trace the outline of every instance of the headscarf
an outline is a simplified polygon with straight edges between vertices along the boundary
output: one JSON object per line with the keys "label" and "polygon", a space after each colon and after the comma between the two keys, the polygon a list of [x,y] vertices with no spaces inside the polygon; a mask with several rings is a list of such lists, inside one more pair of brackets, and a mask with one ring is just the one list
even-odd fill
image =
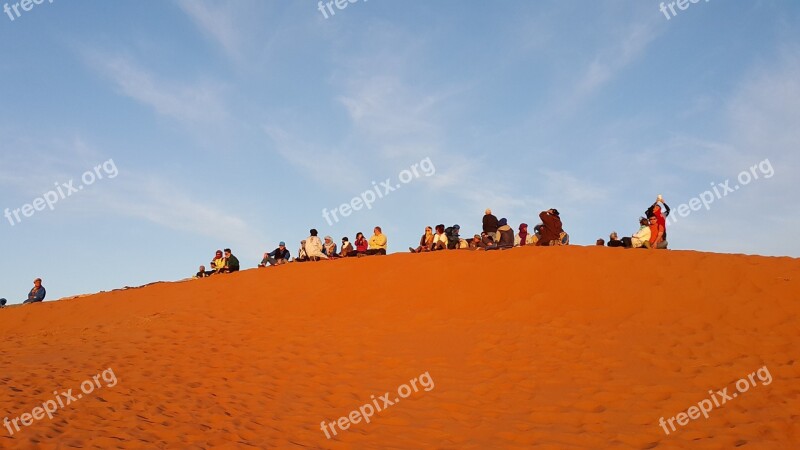
{"label": "headscarf", "polygon": [[528,232],[527,229],[528,225],[524,223],[523,223],[519,225],[520,246],[522,246],[526,245],[527,241]]}

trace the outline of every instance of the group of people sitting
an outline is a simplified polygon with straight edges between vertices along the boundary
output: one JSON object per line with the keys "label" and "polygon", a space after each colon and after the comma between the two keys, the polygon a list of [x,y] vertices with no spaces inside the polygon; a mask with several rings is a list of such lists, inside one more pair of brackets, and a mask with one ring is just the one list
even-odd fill
{"label": "group of people sitting", "polygon": [[[324,242],[320,240],[317,229],[311,229],[309,237],[301,241],[297,257],[293,262],[301,262],[327,260],[349,257],[358,257],[372,255],[387,255],[388,239],[382,232],[381,227],[377,226],[373,229],[373,234],[368,241],[362,232],[358,232],[352,244],[346,236],[341,239],[341,247],[337,247],[331,236],[324,236]],[[288,250],[283,262],[272,263],[267,257],[276,251],[265,255],[265,260],[273,265],[288,263]],[[262,261],[261,267],[266,266],[265,261]]]}
{"label": "group of people sitting", "polygon": [[[659,195],[655,203],[646,210],[645,215],[639,219],[639,229],[630,237],[619,238],[616,232],[611,232],[607,245],[611,247],[634,248],[661,249],[667,249],[668,245],[666,229],[666,218],[670,212],[669,206],[664,202],[663,197]],[[603,240],[598,238],[597,245],[603,246]]]}
{"label": "group of people sitting", "polygon": [[[301,262],[327,260],[348,257],[357,257],[371,255],[387,255],[387,238],[382,232],[381,227],[375,227],[373,235],[368,241],[361,232],[357,233],[354,243],[349,242],[348,237],[343,237],[340,249],[330,236],[326,236],[323,241],[319,238],[317,229],[310,229],[309,237],[301,241],[297,256],[293,260],[284,240],[280,242],[277,248],[270,252],[264,253],[258,267],[278,266],[292,262]],[[232,255],[230,249],[225,249],[224,253],[218,250],[211,264],[213,270],[207,271],[205,266],[200,266],[195,278],[201,278],[220,273],[229,273],[239,271],[240,267],[238,259]]]}
{"label": "group of people sitting", "polygon": [[[409,247],[410,252],[417,253],[458,249],[481,250],[500,250],[529,245],[540,246],[552,246],[569,245],[569,234],[564,231],[559,211],[554,208],[539,213],[540,223],[535,226],[532,234],[528,229],[528,224],[520,223],[516,235],[505,217],[499,219],[487,208],[482,219],[482,232],[469,239],[461,238],[461,226],[457,224],[449,227],[441,223],[435,227],[427,226],[417,247]],[[354,242],[350,242],[348,237],[342,237],[340,248],[330,235],[320,239],[317,229],[311,229],[307,238],[301,241],[297,256],[293,259],[283,240],[274,251],[265,253],[258,267],[277,266],[293,262],[303,262],[372,255],[385,255],[387,251],[387,238],[380,227],[375,227],[372,237],[367,240],[362,232],[357,232]],[[671,210],[660,195],[657,200],[646,212],[646,217],[641,218],[639,230],[630,237],[619,239],[616,232],[612,232],[607,245],[611,247],[667,249],[666,218]],[[235,272],[239,270],[239,261],[228,248],[223,252],[218,250],[211,264],[212,270],[207,271],[202,265],[196,277],[206,277],[214,274]],[[598,239],[597,245],[605,245],[603,239]]]}
{"label": "group of people sitting", "polygon": [[205,265],[200,266],[195,278],[202,278],[217,274],[236,272],[240,270],[240,263],[237,257],[233,255],[230,247],[223,250],[217,250],[214,257],[210,263],[211,270],[206,270]]}
{"label": "group of people sitting", "polygon": [[516,235],[505,217],[500,219],[492,214],[491,209],[487,209],[483,217],[481,234],[476,234],[470,239],[463,239],[460,235],[460,226],[456,224],[450,227],[440,224],[434,228],[427,226],[417,248],[409,247],[409,251],[413,253],[458,249],[481,250],[502,250],[517,246],[534,245],[544,246],[557,245],[568,245],[570,236],[564,232],[558,209],[550,209],[540,213],[541,223],[535,226],[532,235],[528,230],[528,224],[524,223],[520,224]]}

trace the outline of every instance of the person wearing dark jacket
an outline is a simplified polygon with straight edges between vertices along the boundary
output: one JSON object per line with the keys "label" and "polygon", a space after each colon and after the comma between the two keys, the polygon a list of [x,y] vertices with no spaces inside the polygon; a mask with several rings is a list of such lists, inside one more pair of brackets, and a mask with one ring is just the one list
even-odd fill
{"label": "person wearing dark jacket", "polygon": [[498,221],[498,228],[496,234],[496,240],[497,246],[501,249],[508,248],[512,248],[514,245],[514,241],[515,239],[513,230],[507,223],[507,218],[503,218]]}
{"label": "person wearing dark jacket", "polygon": [[42,286],[42,282],[41,278],[36,278],[34,281],[34,286],[29,293],[27,299],[23,302],[24,304],[41,302],[45,299],[46,293],[46,289]]}
{"label": "person wearing dark jacket", "polygon": [[451,227],[445,228],[445,234],[447,237],[447,249],[458,249],[460,245],[460,227],[457,223]]}
{"label": "person wearing dark jacket", "polygon": [[541,212],[539,216],[543,224],[540,229],[541,237],[537,243],[537,246],[543,246],[558,245],[561,241],[561,233],[563,233],[563,228],[559,212],[555,209],[549,209],[549,210]]}
{"label": "person wearing dark jacket", "polygon": [[273,266],[288,263],[291,259],[290,255],[290,251],[286,247],[285,242],[281,241],[278,248],[269,253],[265,253],[261,263],[260,262],[259,267],[266,267],[267,262],[268,263]]}
{"label": "person wearing dark jacket", "polygon": [[240,264],[238,259],[232,253],[231,249],[225,249],[224,253],[226,261],[225,266],[222,272],[227,273],[238,272],[240,269]]}
{"label": "person wearing dark jacket", "polygon": [[495,232],[496,233],[499,226],[497,217],[493,215],[491,209],[486,209],[485,214],[483,218],[483,231],[487,233],[491,236],[495,236]]}

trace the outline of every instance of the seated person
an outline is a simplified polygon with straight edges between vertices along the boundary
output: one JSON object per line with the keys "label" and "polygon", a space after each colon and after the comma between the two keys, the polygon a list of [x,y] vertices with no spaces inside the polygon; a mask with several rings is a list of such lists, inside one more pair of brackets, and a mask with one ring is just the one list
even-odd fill
{"label": "seated person", "polygon": [[332,236],[326,236],[324,239],[323,249],[323,253],[330,259],[334,259],[338,257],[337,250],[337,245],[333,241]]}
{"label": "seated person", "polygon": [[199,270],[196,274],[194,278],[204,278],[209,276],[214,272],[208,271],[206,271],[206,269],[204,265],[200,265],[202,266],[199,266]]}
{"label": "seated person", "polygon": [[484,248],[481,245],[482,241],[481,236],[476,234],[473,238],[468,241],[468,249],[471,250],[479,250]]}
{"label": "seated person", "polygon": [[528,224],[522,223],[519,227],[519,233],[515,236],[515,240],[514,245],[519,246],[531,245],[535,244],[535,239],[534,235],[528,232]]}
{"label": "seated person", "polygon": [[225,273],[231,273],[236,272],[240,270],[240,264],[238,259],[232,254],[231,249],[227,248],[224,250],[225,258],[225,265],[222,272]]}
{"label": "seated person", "polygon": [[305,251],[308,256],[309,260],[313,261],[317,261],[323,259],[328,259],[327,255],[323,254],[323,245],[321,241],[318,236],[318,231],[315,229],[310,229],[310,236],[306,239],[305,244]]}
{"label": "seated person", "polygon": [[362,232],[358,232],[356,236],[355,245],[355,253],[352,253],[348,256],[354,257],[358,257],[366,255],[368,248],[369,243],[365,237]]}
{"label": "seated person", "polygon": [[259,267],[266,267],[267,264],[274,265],[272,266],[286,264],[291,260],[290,253],[286,247],[285,242],[281,241],[276,249],[269,253],[265,253],[261,263],[260,262]]}
{"label": "seated person", "polygon": [[445,234],[447,238],[447,249],[458,249],[460,246],[460,225],[456,224],[451,227],[447,227],[445,230]]}
{"label": "seated person", "polygon": [[568,238],[564,232],[558,210],[553,208],[546,211],[541,212],[539,216],[543,224],[539,229],[541,236],[537,242],[537,246],[547,246],[560,245],[564,244],[564,239],[568,244]]}
{"label": "seated person", "polygon": [[347,257],[351,256],[356,253],[355,249],[352,244],[347,237],[342,237],[342,243],[341,250],[339,256],[342,257]]}
{"label": "seated person", "polygon": [[226,262],[223,254],[222,250],[217,250],[214,257],[211,262],[212,273],[222,273],[224,270]]}
{"label": "seated person", "polygon": [[380,227],[376,226],[374,229],[374,233],[369,242],[369,248],[367,251],[367,255],[387,255],[387,240],[386,236],[382,234],[382,231]]}
{"label": "seated person", "polygon": [[497,244],[497,247],[503,249],[508,248],[512,248],[514,245],[514,235],[513,230],[507,223],[507,218],[501,218],[498,222],[498,229],[495,236]]}
{"label": "seated person", "polygon": [[624,242],[618,239],[618,235],[616,231],[615,231],[610,234],[608,243],[607,244],[608,247],[624,247]]}
{"label": "seated person", "polygon": [[443,250],[448,249],[448,238],[445,232],[445,227],[442,223],[436,226],[436,232],[433,237],[433,243],[431,249],[432,251]]}
{"label": "seated person", "polygon": [[409,251],[413,253],[427,252],[432,250],[434,236],[432,230],[431,226],[426,226],[425,231],[420,240],[419,246],[415,249],[409,246]]}
{"label": "seated person", "polygon": [[45,298],[46,294],[46,289],[42,286],[42,282],[41,278],[36,278],[34,281],[34,286],[29,293],[27,300],[24,301],[23,304],[43,302]]}
{"label": "seated person", "polygon": [[478,245],[480,249],[487,250],[497,250],[499,249],[495,243],[493,237],[493,235],[486,232],[481,232],[481,241]]}
{"label": "seated person", "polygon": [[308,256],[305,249],[306,240],[301,240],[300,247],[298,251],[298,257],[294,258],[294,262],[304,262],[309,260]]}
{"label": "seated person", "polygon": [[625,248],[650,248],[650,243],[651,233],[648,219],[642,217],[640,220],[640,229],[630,237],[623,237],[622,240]]}
{"label": "seated person", "polygon": [[667,243],[663,239],[665,232],[665,226],[663,226],[655,215],[653,215],[648,218],[650,231],[651,231],[650,245],[650,249],[667,249]]}

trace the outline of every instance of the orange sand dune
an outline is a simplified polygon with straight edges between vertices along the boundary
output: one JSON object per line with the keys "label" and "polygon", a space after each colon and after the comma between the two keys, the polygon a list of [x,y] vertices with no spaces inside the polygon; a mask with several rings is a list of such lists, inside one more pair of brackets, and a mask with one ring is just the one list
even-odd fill
{"label": "orange sand dune", "polygon": [[[717,448],[788,449],[800,446],[800,304],[800,260],[673,251],[657,252],[588,247],[514,249],[506,252],[459,252],[362,258],[279,267],[1,310],[0,382],[0,417],[16,418],[71,389],[74,396],[87,379],[92,392],[33,423],[12,433],[0,423],[0,448],[221,448],[440,449]],[[659,423],[711,397],[708,390],[736,393],[735,381],[765,367],[771,378],[769,385],[757,377],[749,389],[702,416],[666,434]],[[368,424],[360,414],[328,440],[319,422],[332,422],[385,395],[394,403],[399,387],[414,380],[418,391],[373,415]],[[113,377],[91,380],[108,368]]]}

